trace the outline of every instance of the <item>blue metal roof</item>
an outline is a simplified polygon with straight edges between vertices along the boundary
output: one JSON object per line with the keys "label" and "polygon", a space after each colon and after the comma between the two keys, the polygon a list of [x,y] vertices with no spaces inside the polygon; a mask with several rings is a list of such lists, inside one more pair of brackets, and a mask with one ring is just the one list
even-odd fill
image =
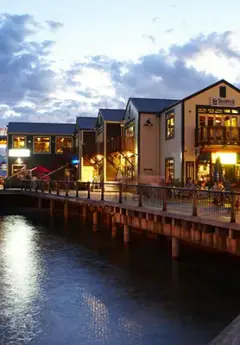
{"label": "blue metal roof", "polygon": [[63,123],[41,123],[13,122],[9,122],[8,127],[8,133],[12,133],[33,134],[40,134],[38,135],[45,134],[68,135],[72,135],[75,131],[75,124]]}
{"label": "blue metal roof", "polygon": [[99,109],[99,113],[100,111],[105,122],[106,121],[122,121],[124,119],[125,109]]}
{"label": "blue metal roof", "polygon": [[97,118],[98,117],[77,117],[76,123],[79,130],[83,129],[88,130],[94,129],[96,124]]}
{"label": "blue metal roof", "polygon": [[168,99],[160,99],[142,98],[129,98],[129,102],[132,102],[138,111],[138,112],[149,113],[158,113],[162,110],[178,102],[178,100]]}

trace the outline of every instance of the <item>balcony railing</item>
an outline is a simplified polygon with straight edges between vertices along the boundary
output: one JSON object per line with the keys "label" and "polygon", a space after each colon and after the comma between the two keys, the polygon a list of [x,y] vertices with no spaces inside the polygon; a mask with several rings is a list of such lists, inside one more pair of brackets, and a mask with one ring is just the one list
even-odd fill
{"label": "balcony railing", "polygon": [[118,136],[119,137],[115,137],[108,140],[107,145],[107,153],[118,152],[128,152],[126,151],[134,152],[134,137],[130,137]]}
{"label": "balcony railing", "polygon": [[212,144],[219,145],[239,145],[240,143],[240,129],[239,127],[235,127],[213,126],[207,126],[205,127],[201,127],[196,129],[196,146],[203,145],[201,144],[214,145]]}

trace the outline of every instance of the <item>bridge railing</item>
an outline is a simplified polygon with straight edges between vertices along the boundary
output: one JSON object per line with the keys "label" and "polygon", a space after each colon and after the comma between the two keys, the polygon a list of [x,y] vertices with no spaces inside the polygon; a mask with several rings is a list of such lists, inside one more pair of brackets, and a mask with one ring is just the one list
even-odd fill
{"label": "bridge railing", "polygon": [[[22,180],[17,188],[35,193],[45,193],[62,196],[70,198],[77,198],[111,202],[137,207],[145,207],[153,209],[158,209],[174,213],[220,219],[227,222],[240,222],[240,193],[238,192],[207,190],[192,190],[185,188],[179,188],[162,186],[140,185],[133,185],[118,183],[112,183],[64,181],[40,181]],[[6,181],[5,189],[14,188],[10,181]]]}

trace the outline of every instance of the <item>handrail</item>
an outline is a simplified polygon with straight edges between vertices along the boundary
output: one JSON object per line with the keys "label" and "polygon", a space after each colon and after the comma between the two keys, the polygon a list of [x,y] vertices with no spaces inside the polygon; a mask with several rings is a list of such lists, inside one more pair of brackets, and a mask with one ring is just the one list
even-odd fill
{"label": "handrail", "polygon": [[58,168],[51,172],[41,177],[41,179],[43,179],[49,176],[58,171],[59,171],[64,168],[68,166],[68,164],[67,164],[63,166],[62,166],[59,168]]}
{"label": "handrail", "polygon": [[24,168],[20,170],[16,173],[6,178],[5,180],[9,180],[14,177],[18,175],[23,172],[29,170],[26,168]]}

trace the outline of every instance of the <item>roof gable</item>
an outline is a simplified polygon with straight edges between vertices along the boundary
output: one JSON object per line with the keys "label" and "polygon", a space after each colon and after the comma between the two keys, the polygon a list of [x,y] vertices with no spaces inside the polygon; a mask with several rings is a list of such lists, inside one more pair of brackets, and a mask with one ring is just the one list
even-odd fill
{"label": "roof gable", "polygon": [[146,98],[129,98],[129,102],[127,103],[131,102],[137,110],[138,112],[147,113],[158,113],[163,109],[172,105],[178,102],[179,100],[170,99],[166,99]]}
{"label": "roof gable", "polygon": [[[223,79],[220,80],[196,92],[186,97],[179,101],[174,105],[176,105],[182,102],[184,102],[205,92],[221,84],[224,84],[229,87],[240,93],[240,89],[235,86],[232,84]],[[161,110],[160,113],[167,110],[171,108],[173,106],[169,106]]]}
{"label": "roof gable", "polygon": [[102,109],[102,108],[98,110],[101,114],[104,121],[114,121],[119,122],[123,120],[124,119],[125,109]]}
{"label": "roof gable", "polygon": [[8,127],[8,134],[11,133],[35,134],[40,134],[38,135],[45,134],[66,135],[72,135],[75,131],[75,124],[61,123],[40,123],[34,122],[36,123],[18,122],[9,122]]}
{"label": "roof gable", "polygon": [[97,120],[97,117],[88,117],[84,116],[86,117],[77,117],[76,123],[78,131],[79,130],[90,130],[95,128]]}

